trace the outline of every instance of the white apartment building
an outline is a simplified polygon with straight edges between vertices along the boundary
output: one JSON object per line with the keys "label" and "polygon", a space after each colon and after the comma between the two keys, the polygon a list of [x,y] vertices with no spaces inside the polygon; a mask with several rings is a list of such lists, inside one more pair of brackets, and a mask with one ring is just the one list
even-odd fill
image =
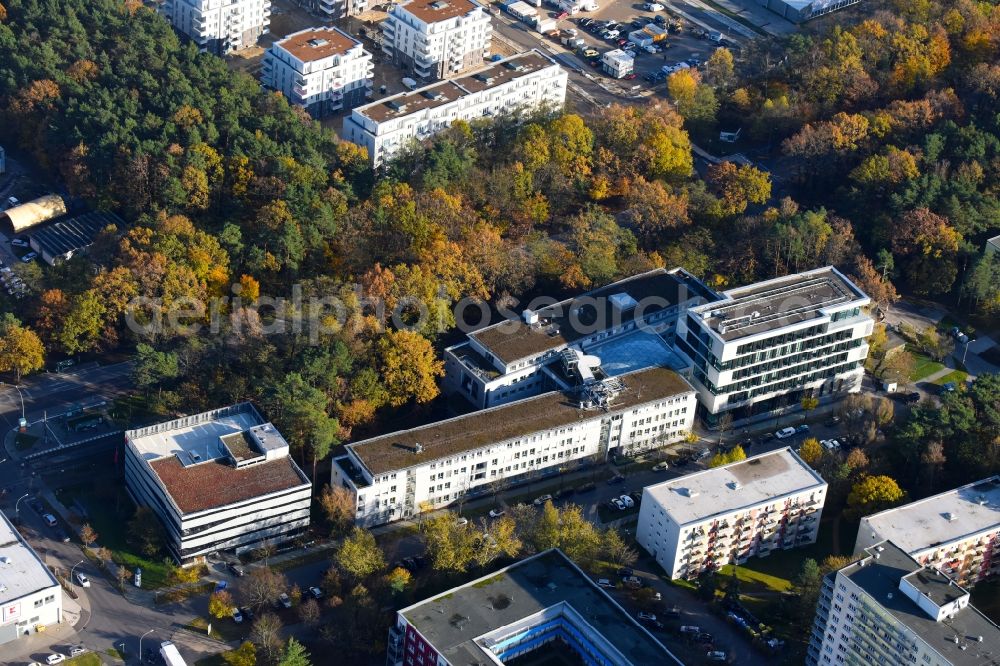
{"label": "white apartment building", "polygon": [[169,550],[180,563],[191,563],[215,551],[230,550],[239,553],[258,547],[265,542],[274,545],[292,539],[310,524],[311,483],[289,454],[288,444],[273,425],[266,422],[250,403],[239,404],[126,432],[125,478],[128,491],[137,504],[148,506],[159,516],[166,530]]}
{"label": "white apartment building", "polygon": [[425,140],[447,128],[456,120],[469,121],[506,114],[515,114],[526,109],[549,108],[560,109],[566,100],[567,74],[554,60],[536,50],[510,57],[458,78],[440,82],[413,91],[392,96],[354,109],[351,116],[344,120],[343,139],[366,147],[373,166],[378,167],[413,141]]}
{"label": "white apartment building", "polygon": [[693,383],[698,390],[706,421],[712,424],[722,412],[733,412],[733,417],[742,418],[798,402],[804,396],[818,397],[860,391],[868,349],[867,339],[875,324],[865,310],[871,299],[834,267],[825,267],[722,292],[723,300],[691,308],[677,324],[676,346],[693,362]]}
{"label": "white apartment building", "polygon": [[364,49],[360,41],[333,27],[321,27],[302,30],[274,43],[264,55],[261,78],[264,85],[285,95],[291,102],[305,107],[313,117],[318,118],[362,104],[371,94],[374,68],[371,54]]}
{"label": "white apartment building", "polygon": [[160,6],[160,11],[172,24],[176,30],[196,43],[201,51],[220,55],[254,46],[263,33],[268,31],[270,20],[271,0],[166,0]]}
{"label": "white apartment building", "polygon": [[62,622],[62,591],[58,582],[38,555],[14,527],[4,514],[0,513],[0,645],[11,643],[27,635],[42,632],[48,627]]}
{"label": "white apartment building", "polygon": [[356,523],[368,527],[411,517],[423,511],[444,507],[464,497],[489,493],[494,488],[566,470],[589,458],[604,458],[617,447],[633,450],[654,448],[683,439],[692,427],[696,393],[682,377],[668,369],[655,367],[613,378],[595,377],[595,381],[575,387],[572,391],[556,392],[347,445],[347,454],[333,459],[332,482],[353,491],[357,501]]}
{"label": "white apartment building", "polygon": [[481,66],[490,54],[492,30],[491,18],[485,7],[475,0],[410,0],[392,5],[387,18],[382,24],[384,53],[398,66],[413,73],[416,78],[429,80],[450,78],[458,74]]}
{"label": "white apartment building", "polygon": [[881,664],[887,666],[984,666],[997,663],[997,650],[1000,645],[1000,629],[969,603],[970,595],[966,590],[936,569],[924,567],[890,541],[868,547],[861,559],[824,578],[806,660],[807,666],[833,666],[841,664]]}
{"label": "white apartment building", "polygon": [[730,563],[743,563],[751,556],[767,556],[773,550],[797,547],[815,542],[828,484],[788,447],[719,467],[691,474],[644,488],[636,534],[637,542],[653,556],[672,578],[694,579],[703,573]]}
{"label": "white apartment building", "polygon": [[873,545],[887,540],[892,542],[921,564],[939,569],[963,586],[974,586],[977,582],[1000,573],[1000,474],[930,497],[862,518],[854,551],[857,556]]}
{"label": "white apartment building", "polygon": [[572,382],[567,376],[563,352],[573,349],[599,362],[606,373],[615,375],[652,365],[665,365],[683,373],[687,363],[670,350],[677,320],[689,308],[721,297],[683,269],[676,268],[671,270],[657,269],[630,277],[570,299],[551,304],[547,301],[537,307],[530,302],[520,316],[487,326],[469,334],[467,340],[446,349],[444,355],[446,375],[442,383],[445,394],[460,394],[478,408],[490,407],[537,395],[550,390],[569,389]]}

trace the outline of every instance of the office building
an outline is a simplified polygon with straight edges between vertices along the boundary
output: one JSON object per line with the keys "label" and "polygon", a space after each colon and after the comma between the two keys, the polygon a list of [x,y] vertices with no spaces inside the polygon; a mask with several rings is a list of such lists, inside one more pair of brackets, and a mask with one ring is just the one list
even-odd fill
{"label": "office building", "polygon": [[922,566],[902,549],[891,542],[883,542],[866,549],[861,559],[825,577],[819,599],[806,661],[807,666],[834,666],[840,664],[881,664],[887,666],[986,666],[997,664],[1000,629],[969,603],[970,593],[938,570]]}
{"label": "office building", "polygon": [[672,579],[683,578],[690,580],[729,563],[742,563],[752,556],[763,557],[778,549],[787,549],[815,542],[827,488],[827,483],[788,447],[719,467],[691,474],[644,488],[635,539],[666,571]]}
{"label": "office building", "polygon": [[513,56],[461,77],[433,84],[413,91],[392,96],[354,109],[351,116],[344,120],[343,138],[366,148],[373,166],[378,167],[415,141],[423,141],[446,129],[456,120],[469,121],[541,108],[561,109],[565,100],[568,74],[551,58],[537,50]]}
{"label": "office building", "polygon": [[200,50],[217,55],[223,55],[255,45],[262,34],[268,31],[270,22],[271,0],[165,0],[159,10],[172,24],[179,33],[194,42]]}
{"label": "office building", "polygon": [[169,551],[181,563],[192,563],[215,551],[243,552],[266,544],[275,545],[292,539],[309,525],[311,493],[311,483],[290,456],[288,444],[273,425],[266,422],[250,403],[240,404],[126,432],[125,478],[128,491],[137,504],[150,507],[164,523]]}
{"label": "office building", "polygon": [[0,645],[11,643],[27,635],[43,632],[45,628],[62,622],[62,591],[58,582],[39,556],[14,527],[4,514],[0,513]]}
{"label": "office building", "polygon": [[[460,394],[478,408],[490,407],[537,395],[547,391],[570,388],[564,379],[568,349],[590,357],[583,362],[598,362],[606,373],[616,375],[655,365],[668,366],[683,373],[688,363],[671,350],[677,319],[688,307],[719,299],[718,295],[682,269],[657,269],[627,278],[576,297],[534,309],[526,308],[519,319],[509,319],[468,334],[468,339],[444,350],[445,374],[442,391],[449,394]],[[577,355],[571,354],[568,361],[573,362]]]}
{"label": "office building", "polygon": [[383,51],[396,65],[422,79],[430,80],[451,78],[464,72],[480,67],[489,56],[492,32],[491,18],[483,5],[475,0],[409,0],[391,6],[387,19],[381,24]]}
{"label": "office building", "polygon": [[549,550],[397,611],[396,621],[389,634],[387,662],[390,666],[424,666],[509,663],[516,658],[530,654],[541,663],[576,663],[612,666],[664,666],[682,663],[647,630],[559,550]]}
{"label": "office building", "polygon": [[302,30],[274,43],[265,54],[262,69],[262,84],[285,95],[291,103],[305,107],[313,117],[318,118],[362,104],[371,93],[374,67],[371,54],[364,50],[360,41],[333,27]]}
{"label": "office building", "polygon": [[448,505],[464,497],[486,494],[497,488],[570,469],[591,458],[603,461],[610,452],[636,452],[683,440],[692,427],[696,396],[687,381],[670,369],[655,367],[615,377],[607,377],[597,369],[589,382],[580,381],[570,390],[550,393],[407,430],[346,445],[347,454],[333,459],[332,483],[350,489],[357,501],[356,524],[367,526],[382,524]]}
{"label": "office building", "polygon": [[853,5],[859,4],[862,0],[757,0],[757,3],[792,22],[799,23],[828,14]]}
{"label": "office building", "polygon": [[854,553],[859,556],[866,548],[886,540],[891,541],[922,565],[939,569],[963,586],[972,586],[986,578],[1000,573],[1000,476],[994,476],[956,489],[862,518],[859,528]]}
{"label": "office building", "polygon": [[736,420],[799,402],[804,396],[822,397],[860,391],[868,349],[867,339],[873,331],[874,322],[865,310],[871,300],[836,268],[825,267],[722,292],[723,300],[693,307],[677,323],[676,345],[693,363],[692,382],[698,391],[706,422],[713,425],[721,413],[730,412]]}

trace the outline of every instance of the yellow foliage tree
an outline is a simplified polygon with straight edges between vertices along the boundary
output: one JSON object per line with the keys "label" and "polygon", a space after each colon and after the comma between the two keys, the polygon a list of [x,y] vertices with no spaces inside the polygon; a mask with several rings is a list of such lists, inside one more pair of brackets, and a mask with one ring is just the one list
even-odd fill
{"label": "yellow foliage tree", "polygon": [[444,375],[444,363],[437,358],[431,343],[427,339],[415,332],[407,330],[389,331],[377,341],[375,348],[377,365],[384,384],[389,392],[389,403],[396,407],[404,405],[411,399],[419,403],[425,403],[434,399],[440,393],[435,379]]}

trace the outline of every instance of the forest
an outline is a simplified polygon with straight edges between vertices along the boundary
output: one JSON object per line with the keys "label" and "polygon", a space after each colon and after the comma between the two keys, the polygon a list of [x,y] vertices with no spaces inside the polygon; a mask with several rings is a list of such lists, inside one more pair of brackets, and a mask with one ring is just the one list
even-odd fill
{"label": "forest", "polygon": [[[87,257],[39,272],[31,299],[0,302],[6,336],[22,347],[20,372],[30,372],[50,358],[119,351],[135,354],[137,382],[158,413],[196,411],[247,398],[260,403],[311,467],[347,438],[420,413],[438,397],[439,348],[454,338],[453,304],[467,297],[497,306],[537,293],[559,297],[654,267],[680,265],[719,289],[831,263],[852,275],[882,308],[904,293],[958,303],[983,316],[1000,311],[1000,261],[982,258],[984,240],[1000,232],[1000,6],[968,0],[873,1],[810,25],[784,41],[758,41],[735,59],[726,51],[711,59],[704,75],[678,72],[649,104],[611,107],[583,115],[566,111],[455,125],[426,143],[413,146],[378,175],[369,170],[366,155],[222,60],[181,43],[165,21],[136,0],[0,0],[0,137],[89,206],[118,213],[127,224],[105,230]],[[770,170],[724,162],[696,173],[691,144],[739,119],[752,145],[768,150]],[[185,326],[206,319],[203,312],[186,313],[174,327],[139,326],[191,304],[225,297],[224,324],[218,334]],[[394,326],[372,301],[426,315],[416,329]],[[323,331],[268,332],[273,322],[298,317],[320,319]],[[334,296],[346,307],[340,316],[311,308],[309,299]],[[305,296],[268,309],[255,305],[294,292]],[[140,313],[128,306],[137,297],[147,304]],[[784,184],[779,198],[771,174]]]}

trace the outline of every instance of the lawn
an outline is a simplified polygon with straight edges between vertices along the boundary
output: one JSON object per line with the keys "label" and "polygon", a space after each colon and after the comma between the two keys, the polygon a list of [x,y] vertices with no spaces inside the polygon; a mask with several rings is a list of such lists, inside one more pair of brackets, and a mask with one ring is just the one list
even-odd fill
{"label": "lawn", "polygon": [[942,386],[947,383],[952,382],[958,387],[963,386],[967,380],[968,376],[968,373],[962,370],[955,370],[934,380],[932,383],[938,386]]}
{"label": "lawn", "polygon": [[87,521],[98,534],[97,545],[105,547],[112,551],[114,561],[125,566],[132,571],[137,567],[142,567],[142,583],[144,589],[157,589],[168,584],[168,578],[171,568],[164,563],[163,558],[149,558],[136,553],[127,541],[127,527],[136,507],[122,488],[114,488],[109,484],[113,489],[108,497],[98,496],[96,492],[80,486],[61,489],[57,493],[64,504],[71,505],[73,500],[77,500],[87,510]]}
{"label": "lawn", "polygon": [[79,666],[102,666],[103,663],[100,657],[94,653],[86,653],[86,654],[66,660],[64,663],[68,665]]}
{"label": "lawn", "polygon": [[[791,581],[787,578],[762,571],[755,565],[769,558],[754,558],[745,564],[734,567],[734,565],[726,565],[720,569],[719,578],[725,580],[730,579],[735,567],[737,578],[741,584],[741,588],[760,589],[775,592],[782,592],[791,589]],[[783,572],[786,576],[788,572]]]}
{"label": "lawn", "polygon": [[211,625],[211,632],[209,636],[214,639],[227,642],[245,639],[249,629],[242,625],[235,623],[231,618],[221,619],[212,618],[211,620],[201,617],[196,617],[183,626],[184,628],[200,635],[206,635],[209,622]]}
{"label": "lawn", "polygon": [[945,367],[942,363],[935,361],[925,354],[907,344],[907,349],[912,355],[914,362],[914,368],[910,375],[910,380],[914,382],[919,381]]}

